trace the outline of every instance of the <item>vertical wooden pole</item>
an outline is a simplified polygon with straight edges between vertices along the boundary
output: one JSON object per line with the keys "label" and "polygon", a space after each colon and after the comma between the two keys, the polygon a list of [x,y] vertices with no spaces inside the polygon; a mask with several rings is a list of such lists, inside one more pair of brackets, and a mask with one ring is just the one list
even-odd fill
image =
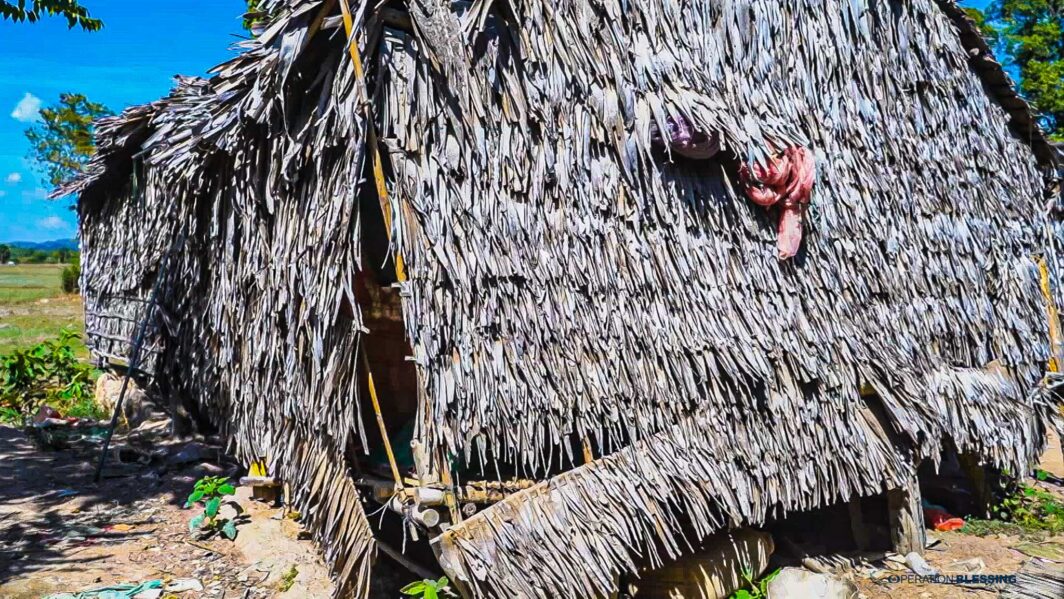
{"label": "vertical wooden pole", "polygon": [[978,459],[974,455],[968,454],[959,454],[958,459],[959,463],[969,480],[975,493],[976,507],[980,517],[985,518],[989,516],[989,512],[992,501],[992,497],[985,467],[979,463]]}
{"label": "vertical wooden pole", "polygon": [[904,556],[912,551],[922,555],[926,545],[926,534],[924,523],[921,497],[918,480],[915,471],[903,487],[888,491],[887,496],[892,543],[895,552]]}
{"label": "vertical wooden pole", "polygon": [[854,498],[849,501],[847,505],[849,513],[851,532],[858,550],[863,551],[867,550],[869,543],[869,538],[862,511],[860,498]]}
{"label": "vertical wooden pole", "polygon": [[594,461],[594,456],[591,443],[588,437],[584,436],[582,439],[582,446],[583,456],[585,464]]}

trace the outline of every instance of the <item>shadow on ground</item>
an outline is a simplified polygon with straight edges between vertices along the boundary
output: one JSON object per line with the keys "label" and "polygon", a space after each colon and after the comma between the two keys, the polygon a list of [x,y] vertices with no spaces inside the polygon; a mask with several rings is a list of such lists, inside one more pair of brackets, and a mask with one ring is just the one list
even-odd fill
{"label": "shadow on ground", "polygon": [[[89,447],[55,450],[40,448],[20,430],[0,425],[0,596],[33,596],[32,580],[44,572],[59,573],[58,578],[83,583],[90,572],[99,571],[110,554],[100,549],[125,544],[131,546],[140,538],[151,535],[161,528],[164,519],[174,520],[185,516],[172,513],[179,509],[195,480],[200,476],[225,472],[221,467],[203,462],[172,465],[153,463],[114,463],[105,470],[105,478],[98,484],[93,482],[98,451]],[[24,588],[21,595],[15,594],[6,584],[18,580]]]}

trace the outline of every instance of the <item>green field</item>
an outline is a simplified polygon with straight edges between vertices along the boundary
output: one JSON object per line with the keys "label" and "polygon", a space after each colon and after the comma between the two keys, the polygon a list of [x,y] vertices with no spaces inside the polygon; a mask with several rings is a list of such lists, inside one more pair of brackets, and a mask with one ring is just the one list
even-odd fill
{"label": "green field", "polygon": [[62,328],[71,328],[83,333],[84,326],[82,304],[79,296],[62,293],[60,275],[63,265],[35,264],[31,265],[0,265],[0,356],[16,349],[28,347],[47,339],[56,337]]}

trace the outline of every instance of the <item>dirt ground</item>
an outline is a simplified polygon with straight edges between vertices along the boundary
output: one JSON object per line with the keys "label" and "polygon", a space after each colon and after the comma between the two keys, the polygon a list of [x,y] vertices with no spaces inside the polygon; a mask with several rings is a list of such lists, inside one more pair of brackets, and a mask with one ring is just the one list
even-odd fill
{"label": "dirt ground", "polygon": [[330,597],[333,586],[312,542],[302,539],[299,525],[278,509],[252,501],[247,489],[239,489],[236,497],[251,519],[240,527],[235,543],[220,538],[192,541],[186,525],[194,513],[181,507],[196,478],[218,472],[219,466],[201,463],[162,472],[156,467],[125,465],[108,469],[108,476],[99,486],[92,482],[94,467],[90,457],[70,451],[39,451],[20,430],[0,426],[0,599],[38,599],[53,593],[74,592],[106,585],[161,580],[173,588],[192,587],[185,591],[173,591],[175,597],[305,598]]}
{"label": "dirt ground", "polygon": [[[282,510],[253,501],[247,488],[238,489],[236,498],[248,516],[234,543],[220,538],[192,541],[186,525],[195,512],[181,507],[195,480],[206,475],[217,475],[231,468],[220,455],[174,466],[119,464],[109,467],[102,485],[93,484],[94,456],[72,450],[46,451],[37,448],[21,431],[0,425],[0,599],[39,599],[54,593],[75,592],[101,586],[159,580],[182,589],[162,595],[180,598],[309,599],[331,597],[333,585],[314,545],[303,537],[299,524]],[[1064,571],[1064,536],[1032,538],[1006,534],[979,537],[957,532],[928,532],[937,542],[925,552],[927,564],[944,574],[1014,574],[1033,559]],[[999,587],[909,583],[893,578],[912,574],[900,557],[860,565],[844,576],[856,583],[861,599],[901,598],[928,599],[986,599],[999,596]],[[1063,498],[1062,488],[1046,483],[1038,484]],[[182,448],[177,444],[166,449],[171,452]]]}
{"label": "dirt ground", "polygon": [[[939,540],[927,550],[924,556],[928,564],[942,574],[1017,574],[1024,566],[1037,562],[1064,574],[1064,535],[1035,534],[1018,532],[1014,534],[997,533],[983,537],[957,532],[938,532],[928,531],[929,538]],[[999,596],[1007,587],[982,586],[978,585],[964,586],[948,584],[921,584],[899,581],[895,577],[913,573],[896,558],[876,565],[873,569],[854,572],[853,578],[863,596],[869,599],[893,598],[898,597],[921,599],[988,599]],[[1059,437],[1050,429],[1048,447],[1038,467],[1057,477],[1064,477],[1064,461]],[[1039,482],[1031,479],[1028,484],[1049,492],[1064,501],[1064,488],[1053,484]]]}

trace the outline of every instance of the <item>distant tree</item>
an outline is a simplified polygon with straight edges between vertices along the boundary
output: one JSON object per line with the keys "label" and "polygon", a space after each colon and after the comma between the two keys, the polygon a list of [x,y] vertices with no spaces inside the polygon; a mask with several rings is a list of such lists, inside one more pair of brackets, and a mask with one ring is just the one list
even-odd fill
{"label": "distant tree", "polygon": [[986,34],[990,31],[989,41],[1003,50],[1007,60],[1018,68],[1020,76],[1019,86],[1022,94],[1042,116],[1042,125],[1053,138],[1064,141],[1064,0],[993,0],[986,15],[975,16],[978,11],[969,10]]}
{"label": "distant tree", "polygon": [[67,248],[61,248],[56,251],[56,257],[58,262],[64,264],[69,262],[71,253]]}
{"label": "distant tree", "polygon": [[102,21],[91,17],[87,9],[82,6],[78,0],[13,0],[0,0],[0,19],[21,22],[38,22],[42,16],[58,16],[66,19],[69,28],[79,27],[86,31],[99,31],[103,26]]}
{"label": "distant tree", "polygon": [[246,0],[247,10],[243,19],[243,26],[248,32],[252,32],[255,27],[264,23],[267,19],[266,13],[262,10],[263,0]]}
{"label": "distant tree", "polygon": [[25,132],[31,146],[30,156],[46,176],[53,186],[58,186],[80,173],[94,152],[93,124],[96,119],[113,114],[106,106],[89,101],[83,94],[64,93],[60,95],[59,102],[40,111],[41,121]]}
{"label": "distant tree", "polygon": [[0,244],[0,264],[5,264],[11,261],[12,255],[10,247],[5,244]]}
{"label": "distant tree", "polygon": [[80,267],[80,258],[75,256],[73,262],[62,269],[60,277],[62,290],[66,293],[74,293],[79,291]]}
{"label": "distant tree", "polygon": [[997,48],[1001,42],[1000,33],[989,21],[987,15],[981,9],[968,7],[963,9],[976,24],[985,38],[989,46],[993,49]]}

